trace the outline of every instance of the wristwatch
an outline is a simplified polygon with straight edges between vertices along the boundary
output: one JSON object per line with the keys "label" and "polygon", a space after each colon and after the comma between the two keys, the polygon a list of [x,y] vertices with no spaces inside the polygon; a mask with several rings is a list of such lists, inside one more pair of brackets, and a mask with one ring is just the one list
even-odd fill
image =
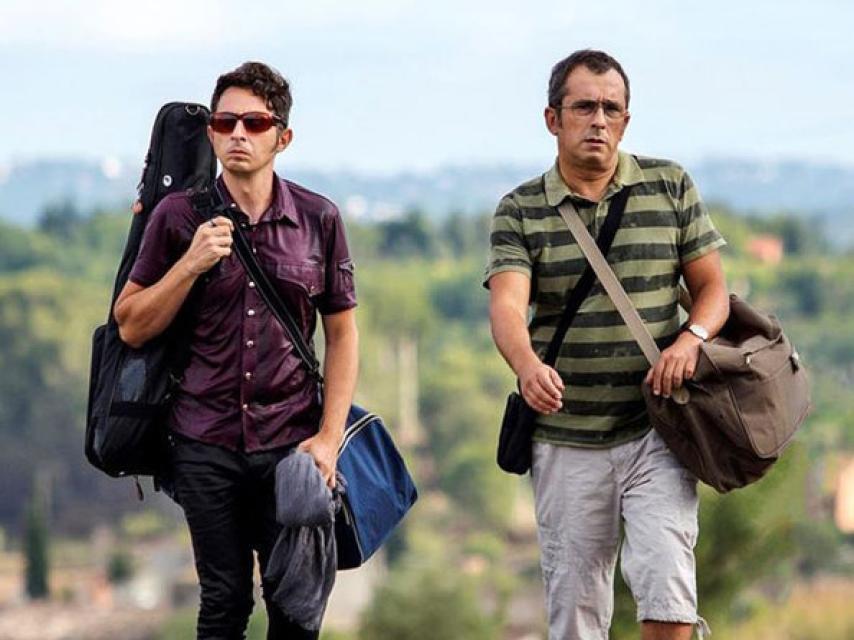
{"label": "wristwatch", "polygon": [[703,342],[707,342],[710,337],[709,331],[701,325],[697,324],[691,324],[686,327],[686,330],[702,340]]}

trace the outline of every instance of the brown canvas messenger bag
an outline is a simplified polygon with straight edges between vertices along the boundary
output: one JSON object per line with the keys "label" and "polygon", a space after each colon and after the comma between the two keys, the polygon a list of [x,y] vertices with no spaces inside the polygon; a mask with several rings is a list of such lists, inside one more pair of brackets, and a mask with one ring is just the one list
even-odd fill
{"label": "brown canvas messenger bag", "polygon": [[[700,354],[694,375],[668,398],[653,395],[650,385],[643,383],[643,392],[651,424],[683,465],[701,480],[722,493],[745,486],[761,478],[779,457],[810,410],[809,386],[805,370],[796,351],[774,316],[762,313],[736,295],[730,294],[730,316],[718,335],[700,345]],[[637,311],[569,200],[558,208],[569,229],[652,367],[660,359],[660,351]],[[689,294],[680,286],[680,301],[687,310],[691,307]]]}

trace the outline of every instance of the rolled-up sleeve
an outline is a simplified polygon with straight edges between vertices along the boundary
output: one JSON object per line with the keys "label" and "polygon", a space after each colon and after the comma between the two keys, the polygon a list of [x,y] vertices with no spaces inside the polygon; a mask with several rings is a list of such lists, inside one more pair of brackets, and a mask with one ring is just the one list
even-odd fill
{"label": "rolled-up sleeve", "polygon": [[323,221],[325,244],[325,283],[324,292],[317,298],[317,307],[320,314],[327,315],[343,311],[357,306],[356,298],[354,272],[355,266],[348,249],[343,221],[337,209],[333,208],[324,215]]}
{"label": "rolled-up sleeve", "polygon": [[510,271],[520,272],[530,277],[532,273],[532,261],[525,238],[521,211],[514,199],[508,195],[501,200],[492,219],[490,234],[490,253],[483,280],[483,286],[489,289],[489,281],[491,277],[501,272]]}
{"label": "rolled-up sleeve", "polygon": [[166,198],[159,203],[152,212],[145,229],[138,254],[129,276],[129,280],[141,286],[146,287],[153,285],[164,276],[174,263],[176,259],[174,247],[175,234],[169,223],[175,219],[174,202],[171,198]]}
{"label": "rolled-up sleeve", "polygon": [[678,217],[680,230],[678,247],[681,264],[688,263],[724,246],[726,242],[713,224],[707,208],[701,198],[697,189],[689,175],[686,171],[679,186],[679,208]]}

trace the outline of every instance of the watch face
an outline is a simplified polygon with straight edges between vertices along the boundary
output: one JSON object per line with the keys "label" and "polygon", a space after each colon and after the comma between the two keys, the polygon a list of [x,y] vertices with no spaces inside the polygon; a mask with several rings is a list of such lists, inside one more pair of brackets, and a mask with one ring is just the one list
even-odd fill
{"label": "watch face", "polygon": [[707,330],[703,327],[697,324],[693,324],[688,327],[688,329],[690,332],[702,340],[706,342],[709,338],[709,334]]}

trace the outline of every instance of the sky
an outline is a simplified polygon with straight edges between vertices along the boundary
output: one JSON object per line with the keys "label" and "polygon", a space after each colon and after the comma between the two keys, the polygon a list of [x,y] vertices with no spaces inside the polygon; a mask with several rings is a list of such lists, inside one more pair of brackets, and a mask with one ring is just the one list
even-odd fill
{"label": "sky", "polygon": [[261,60],[279,69],[292,83],[294,142],[280,161],[294,168],[388,173],[474,163],[548,165],[556,152],[542,116],[550,67],[577,48],[603,48],[621,61],[632,82],[631,122],[622,147],[637,153],[693,162],[706,158],[801,159],[854,166],[854,3],[849,0],[758,0],[562,1],[501,2],[433,0],[292,1],[148,0],[144,3],[115,0],[0,0],[0,74],[5,84],[0,101],[0,165],[43,158],[141,159],[145,152],[154,116],[161,104],[173,100],[208,102],[217,76],[247,60]]}

